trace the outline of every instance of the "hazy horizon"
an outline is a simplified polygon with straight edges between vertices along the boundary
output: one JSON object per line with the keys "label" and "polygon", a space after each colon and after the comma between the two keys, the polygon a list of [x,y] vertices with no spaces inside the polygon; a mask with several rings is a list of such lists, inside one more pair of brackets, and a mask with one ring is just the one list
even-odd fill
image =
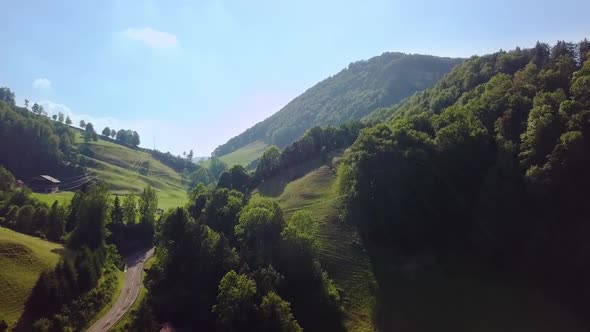
{"label": "hazy horizon", "polygon": [[[105,125],[115,129],[133,129],[140,133],[143,146],[152,148],[155,136],[157,149],[178,154],[193,148],[195,156],[209,156],[214,148],[276,112],[291,100],[318,82],[338,72],[350,63],[388,52],[420,53],[439,56],[466,57],[521,47],[532,47],[537,40],[552,43],[559,39],[576,42],[584,38],[590,27],[585,15],[590,9],[590,3],[572,0],[554,3],[500,1],[492,7],[467,1],[427,2],[371,1],[363,3],[347,2],[302,2],[294,4],[279,4],[269,1],[245,4],[237,1],[205,1],[201,3],[144,1],[130,3],[111,0],[98,3],[59,1],[52,3],[21,2],[4,4],[6,16],[0,23],[4,35],[5,51],[0,53],[0,86],[8,86],[17,94],[17,103],[22,106],[25,98],[43,105],[50,114],[61,111],[71,116],[76,125],[80,119],[92,122],[99,133]],[[549,15],[555,20],[549,24],[542,18]],[[570,7],[577,8],[571,16]]]}

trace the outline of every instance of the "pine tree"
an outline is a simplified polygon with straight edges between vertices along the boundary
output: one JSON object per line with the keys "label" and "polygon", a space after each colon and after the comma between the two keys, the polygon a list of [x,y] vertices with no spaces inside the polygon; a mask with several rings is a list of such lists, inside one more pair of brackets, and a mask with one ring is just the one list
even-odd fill
{"label": "pine tree", "polygon": [[118,196],[116,196],[114,201],[113,208],[111,214],[111,222],[114,224],[122,224],[123,222],[123,216],[124,212],[122,207],[121,206],[120,201]]}

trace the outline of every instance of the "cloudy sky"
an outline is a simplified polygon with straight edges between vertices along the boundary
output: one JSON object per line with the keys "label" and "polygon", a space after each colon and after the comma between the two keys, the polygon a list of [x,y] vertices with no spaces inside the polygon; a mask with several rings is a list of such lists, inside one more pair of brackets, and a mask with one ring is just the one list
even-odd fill
{"label": "cloudy sky", "polygon": [[137,130],[142,138],[142,145],[151,147],[155,136],[157,149],[178,153],[194,149],[196,155],[208,155],[215,147],[277,111],[293,98],[317,82],[336,73],[351,62],[391,51],[465,57],[520,46],[528,47],[538,40],[554,43],[558,39],[577,41],[590,35],[590,1],[572,0],[555,1],[501,0],[479,4],[475,1],[374,0],[362,1],[260,1],[184,0],[155,1],[107,0],[101,1],[22,0],[4,2],[0,28],[2,40],[0,51],[0,86],[8,86],[14,91],[20,104],[26,99],[43,104],[50,114],[61,111],[71,116],[76,123],[81,119],[92,122],[100,131],[104,126]]}

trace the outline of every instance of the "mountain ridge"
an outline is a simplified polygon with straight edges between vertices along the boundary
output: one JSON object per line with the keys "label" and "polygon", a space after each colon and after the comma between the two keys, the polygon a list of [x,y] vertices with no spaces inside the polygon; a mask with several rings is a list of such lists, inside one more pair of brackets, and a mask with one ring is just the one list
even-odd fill
{"label": "mountain ridge", "polygon": [[231,153],[257,140],[270,145],[275,145],[282,148],[296,140],[308,129],[315,126],[337,125],[350,121],[361,119],[377,109],[391,106],[414,93],[428,88],[465,59],[395,52],[386,52],[370,59],[353,62],[339,72],[319,82],[291,101],[279,111],[216,148],[211,155],[218,157]]}

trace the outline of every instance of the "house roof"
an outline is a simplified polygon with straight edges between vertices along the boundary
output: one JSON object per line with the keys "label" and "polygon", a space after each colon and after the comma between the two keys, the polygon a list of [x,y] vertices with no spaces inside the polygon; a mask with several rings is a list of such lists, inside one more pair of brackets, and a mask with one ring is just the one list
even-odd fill
{"label": "house roof", "polygon": [[56,184],[61,183],[59,180],[52,177],[48,175],[40,175],[39,177],[49,181]]}

